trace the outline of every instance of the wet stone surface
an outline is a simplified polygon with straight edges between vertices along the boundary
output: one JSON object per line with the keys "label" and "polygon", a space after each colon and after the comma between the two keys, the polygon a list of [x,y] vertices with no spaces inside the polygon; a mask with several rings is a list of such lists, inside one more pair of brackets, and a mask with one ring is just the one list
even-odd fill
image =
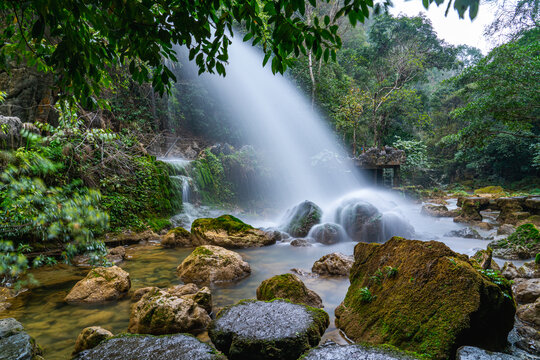
{"label": "wet stone surface", "polygon": [[194,337],[182,334],[168,336],[132,335],[114,338],[104,342],[92,349],[81,352],[76,358],[78,360],[102,360],[106,359],[125,360],[198,360],[202,360],[227,359],[208,344],[203,343]]}
{"label": "wet stone surface", "polygon": [[366,347],[359,345],[347,345],[343,346],[333,343],[329,343],[320,346],[308,352],[305,356],[300,359],[305,360],[382,360],[414,360],[415,358],[404,355],[396,351]]}

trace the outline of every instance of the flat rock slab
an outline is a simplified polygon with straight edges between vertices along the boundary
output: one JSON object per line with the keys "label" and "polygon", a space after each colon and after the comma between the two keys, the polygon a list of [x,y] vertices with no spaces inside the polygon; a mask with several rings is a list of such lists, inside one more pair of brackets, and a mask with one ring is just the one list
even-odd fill
{"label": "flat rock slab", "polygon": [[269,302],[249,300],[244,300],[221,311],[211,325],[209,331],[209,335],[216,347],[228,356],[232,360],[240,359],[259,360],[265,359],[296,360],[303,353],[311,347],[316,346],[329,323],[328,315],[322,310],[281,300],[276,300]]}
{"label": "flat rock slab", "polygon": [[80,360],[170,360],[226,360],[226,358],[212,347],[191,336],[183,334],[178,334],[169,336],[128,335],[112,338],[101,343],[95,348],[81,352],[75,359]]}
{"label": "flat rock slab", "polygon": [[417,358],[406,355],[398,351],[380,348],[373,348],[360,345],[348,345],[342,346],[335,344],[326,344],[310,350],[307,354],[300,358],[302,360],[416,360]]}
{"label": "flat rock slab", "polygon": [[457,353],[456,360],[517,360],[522,358],[511,355],[498,352],[492,352],[481,349],[476,347],[469,346],[465,346],[458,349]]}

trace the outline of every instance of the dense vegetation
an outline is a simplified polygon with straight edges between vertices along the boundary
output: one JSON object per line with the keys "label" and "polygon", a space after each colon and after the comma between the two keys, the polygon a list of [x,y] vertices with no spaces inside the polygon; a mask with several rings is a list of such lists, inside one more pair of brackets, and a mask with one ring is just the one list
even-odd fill
{"label": "dense vegetation", "polygon": [[[273,72],[287,72],[357,155],[364,147],[390,145],[405,149],[409,155],[404,171],[409,182],[429,185],[471,181],[505,185],[531,175],[536,181],[540,166],[538,73],[539,55],[538,6],[525,6],[535,0],[523,0],[506,21],[512,24],[516,17],[527,20],[505,32],[506,40],[483,58],[478,49],[451,46],[438,39],[427,17],[393,17],[384,12],[389,2],[375,4],[370,0],[250,1],[56,1],[5,1],[0,4],[1,39],[0,54],[0,74],[12,74],[24,67],[37,70],[53,85],[47,105],[56,104],[47,120],[35,118],[25,125],[19,145],[13,148],[4,143],[0,164],[0,273],[4,282],[11,283],[27,266],[71,259],[75,254],[91,251],[100,262],[105,249],[99,237],[109,231],[152,229],[158,231],[169,226],[168,218],[182,207],[168,176],[171,169],[148,154],[147,149],[164,130],[235,145],[231,151],[202,150],[190,170],[205,203],[254,205],[260,197],[252,183],[272,180],[259,163],[255,151],[240,142],[240,129],[232,127],[221,104],[213,102],[208,89],[182,66],[166,66],[177,62],[176,45],[186,46],[199,71],[225,73],[228,45],[234,32],[261,49]],[[477,14],[478,0],[459,0],[452,3],[462,17],[468,8],[471,19]],[[504,24],[494,24],[489,30],[496,36]],[[8,134],[10,129],[2,127],[2,135]]]}

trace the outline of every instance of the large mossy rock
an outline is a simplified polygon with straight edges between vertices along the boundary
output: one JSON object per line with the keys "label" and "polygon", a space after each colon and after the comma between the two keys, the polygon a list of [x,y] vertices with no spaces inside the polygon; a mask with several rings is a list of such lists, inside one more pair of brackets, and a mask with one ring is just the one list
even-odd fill
{"label": "large mossy rock", "polygon": [[535,257],[537,253],[540,253],[540,231],[532,224],[524,224],[519,227],[510,235],[507,238],[493,241],[488,245],[493,251],[493,256],[505,259],[517,260],[518,259],[529,259]]}
{"label": "large mossy rock", "polygon": [[217,218],[203,218],[197,219],[193,222],[191,227],[192,241],[192,246],[209,245],[213,245],[228,248],[238,248],[259,247],[273,244],[277,241],[274,233],[257,229],[243,222],[239,219],[230,215],[223,215]]}
{"label": "large mossy rock", "polygon": [[178,276],[186,283],[208,284],[215,283],[237,281],[250,275],[251,269],[248,263],[244,261],[239,254],[221,247],[209,245],[197,247],[177,268]]}
{"label": "large mossy rock", "polygon": [[336,212],[336,223],[341,224],[350,238],[356,241],[373,242],[383,241],[382,236],[383,229],[382,224],[382,215],[375,206],[362,200],[351,200],[341,205]]}
{"label": "large mossy rock", "polygon": [[161,245],[168,248],[181,247],[187,247],[192,246],[192,238],[191,233],[182,227],[177,227],[172,229],[163,236],[161,240]]}
{"label": "large mossy rock", "polygon": [[480,212],[489,208],[490,202],[489,198],[479,197],[469,197],[467,198],[458,198],[458,206],[461,207],[456,218],[454,218],[454,222],[467,222],[482,221],[482,216]]}
{"label": "large mossy rock", "polygon": [[108,359],[121,360],[149,360],[151,359],[160,360],[226,360],[227,359],[210,345],[206,344],[191,336],[184,334],[178,334],[166,336],[136,335],[125,335],[112,338],[101,343],[93,349],[81,352],[75,359],[80,360],[104,360]]}
{"label": "large mossy rock", "polygon": [[32,338],[25,332],[23,326],[16,320],[12,318],[6,318],[4,319],[0,319],[0,359],[5,360],[35,360],[42,359],[41,355],[42,351]]}
{"label": "large mossy rock", "polygon": [[420,359],[412,354],[410,354],[400,351],[389,346],[371,346],[355,344],[351,345],[338,345],[334,343],[326,343],[311,350],[299,359],[302,360],[416,360]]}
{"label": "large mossy rock", "polygon": [[307,288],[303,282],[296,276],[292,274],[281,274],[265,280],[260,284],[256,291],[258,300],[266,301],[280,298],[285,299],[297,304],[303,304],[314,307],[321,308],[323,307],[322,300],[318,294]]}
{"label": "large mossy rock", "polygon": [[167,289],[152,288],[142,296],[140,300],[132,306],[128,331],[132,333],[160,335],[164,334],[185,333],[198,333],[203,331],[210,323],[211,319],[209,315],[211,311],[211,297],[210,290],[206,287],[199,289],[193,284],[188,284],[183,286]]}
{"label": "large mossy rock", "polygon": [[285,216],[286,220],[284,224],[281,226],[281,230],[287,233],[293,237],[306,237],[313,226],[320,223],[322,212],[321,208],[312,202],[307,200],[288,210]]}
{"label": "large mossy rock", "polygon": [[327,313],[320,309],[291,303],[284,300],[276,300],[269,302],[245,300],[223,309],[212,323],[209,329],[209,335],[216,348],[225,353],[230,360],[296,360],[308,349],[318,344],[322,335],[329,324],[329,318]]}
{"label": "large mossy rock", "polygon": [[77,282],[65,298],[65,301],[69,303],[96,303],[114,300],[118,299],[126,295],[131,286],[130,278],[128,273],[116,265],[111,267],[97,267],[91,270],[83,280]]}
{"label": "large mossy rock", "polygon": [[336,323],[353,341],[377,344],[389,344],[404,350],[425,354],[434,359],[451,359],[459,346],[466,344],[497,350],[505,346],[508,334],[514,324],[515,306],[509,282],[499,275],[472,265],[467,256],[455,253],[442,243],[434,241],[425,242],[394,237],[384,244],[373,244],[359,243],[355,248],[355,261],[350,274],[351,284],[344,301],[336,310]]}
{"label": "large mossy rock", "polygon": [[496,205],[500,211],[497,221],[502,224],[506,223],[509,224],[516,224],[520,220],[528,218],[531,214],[528,212],[524,211],[525,201],[526,203],[527,197],[525,196],[518,197],[508,197],[500,198],[496,200]]}

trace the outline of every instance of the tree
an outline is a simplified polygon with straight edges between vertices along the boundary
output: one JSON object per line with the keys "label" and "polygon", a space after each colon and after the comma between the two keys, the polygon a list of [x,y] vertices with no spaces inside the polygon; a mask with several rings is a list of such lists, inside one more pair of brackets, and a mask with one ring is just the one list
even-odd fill
{"label": "tree", "polygon": [[[273,72],[284,72],[291,62],[291,55],[306,54],[311,50],[317,60],[335,58],[336,51],[341,45],[336,20],[346,16],[353,25],[369,16],[370,8],[374,5],[372,0],[345,0],[333,17],[325,16],[322,23],[316,17],[310,25],[303,18],[306,13],[306,3],[302,0],[248,0],[244,1],[222,0],[35,0],[5,0],[0,3],[0,19],[3,29],[0,33],[0,68],[6,70],[14,63],[23,61],[43,71],[53,72],[61,96],[73,96],[87,106],[94,104],[102,88],[110,82],[107,68],[127,65],[133,78],[141,82],[150,82],[161,95],[174,80],[174,75],[163,63],[163,59],[176,62],[175,43],[189,48],[190,58],[195,60],[200,70],[225,74],[225,65],[228,59],[227,50],[234,32],[232,27],[237,23],[242,23],[246,31],[243,41],[252,40],[253,45],[261,44],[265,54],[263,65],[271,59]],[[472,19],[476,16],[479,0],[455,0],[454,7],[462,17],[467,8]],[[423,5],[428,6],[433,0],[425,0]],[[316,5],[316,0],[309,0],[309,4]],[[439,6],[444,0],[435,0]]]}

